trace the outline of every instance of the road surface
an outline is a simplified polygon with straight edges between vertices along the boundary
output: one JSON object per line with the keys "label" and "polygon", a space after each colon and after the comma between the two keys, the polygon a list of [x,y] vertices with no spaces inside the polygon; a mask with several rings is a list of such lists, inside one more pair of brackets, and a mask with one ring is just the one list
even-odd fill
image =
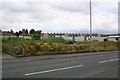
{"label": "road surface", "polygon": [[4,62],[3,60],[3,67],[2,71],[3,75],[2,74],[3,78],[118,78],[118,68],[120,65],[118,65],[118,59],[119,61],[118,54],[119,53],[114,52],[110,54],[94,55],[88,56],[84,56],[72,57],[66,58],[50,59],[40,60],[26,61],[22,61],[22,60],[18,62]]}

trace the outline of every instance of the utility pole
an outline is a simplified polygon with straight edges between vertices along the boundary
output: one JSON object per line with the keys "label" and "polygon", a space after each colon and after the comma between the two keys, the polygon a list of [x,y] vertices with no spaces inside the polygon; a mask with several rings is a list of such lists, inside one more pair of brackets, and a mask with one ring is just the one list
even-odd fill
{"label": "utility pole", "polygon": [[91,6],[91,0],[90,1],[90,53],[92,53],[92,16],[91,9],[92,11]]}

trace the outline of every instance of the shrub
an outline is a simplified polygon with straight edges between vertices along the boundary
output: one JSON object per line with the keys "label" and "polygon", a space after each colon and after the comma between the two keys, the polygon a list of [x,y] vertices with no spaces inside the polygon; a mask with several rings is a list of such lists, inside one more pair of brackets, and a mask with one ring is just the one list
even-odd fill
{"label": "shrub", "polygon": [[14,47],[16,55],[22,55],[23,53],[23,46],[19,45],[15,47]]}
{"label": "shrub", "polygon": [[66,40],[65,43],[66,44],[73,44],[74,42],[70,40]]}
{"label": "shrub", "polygon": [[27,55],[35,55],[37,52],[37,50],[35,46],[33,45],[28,45],[30,46],[26,46],[26,51]]}
{"label": "shrub", "polygon": [[40,46],[40,51],[45,52],[49,51],[48,50],[48,45],[46,44],[44,44]]}

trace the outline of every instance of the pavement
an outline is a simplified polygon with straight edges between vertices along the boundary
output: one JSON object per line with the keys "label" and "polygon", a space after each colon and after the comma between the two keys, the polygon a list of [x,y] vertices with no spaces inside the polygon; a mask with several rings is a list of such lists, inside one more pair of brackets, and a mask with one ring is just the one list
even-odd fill
{"label": "pavement", "polygon": [[80,53],[66,54],[61,54],[51,55],[47,55],[35,56],[21,57],[16,58],[11,56],[7,54],[3,54],[2,56],[2,60],[5,62],[15,62],[28,61],[37,60],[50,59],[63,58],[75,57],[80,56],[85,56],[96,55],[107,54],[114,53],[112,52],[118,53],[118,51],[107,51],[105,52],[96,52],[88,53],[90,52],[86,53]]}
{"label": "pavement", "polygon": [[3,53],[2,52],[1,58],[4,59],[8,59],[15,58],[13,56]]}
{"label": "pavement", "polygon": [[[5,78],[118,78],[118,67],[120,67],[120,66],[118,63],[119,59],[118,56],[118,52],[116,51],[112,51],[108,52],[95,52],[91,54],[92,53],[79,54],[75,54],[73,57],[73,54],[62,55],[46,55],[41,57],[41,56],[22,57],[21,58],[3,59],[2,72],[3,73],[2,77]],[[97,54],[101,54],[100,55],[96,55]],[[92,54],[96,54],[94,55]],[[54,58],[52,57],[54,56]]]}

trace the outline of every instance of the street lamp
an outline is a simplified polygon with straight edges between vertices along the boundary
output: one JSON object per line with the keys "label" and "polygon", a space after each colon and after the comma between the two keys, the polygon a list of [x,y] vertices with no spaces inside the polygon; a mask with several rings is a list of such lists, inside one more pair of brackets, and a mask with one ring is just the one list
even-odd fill
{"label": "street lamp", "polygon": [[90,53],[92,53],[92,19],[91,6],[91,0],[90,1]]}

